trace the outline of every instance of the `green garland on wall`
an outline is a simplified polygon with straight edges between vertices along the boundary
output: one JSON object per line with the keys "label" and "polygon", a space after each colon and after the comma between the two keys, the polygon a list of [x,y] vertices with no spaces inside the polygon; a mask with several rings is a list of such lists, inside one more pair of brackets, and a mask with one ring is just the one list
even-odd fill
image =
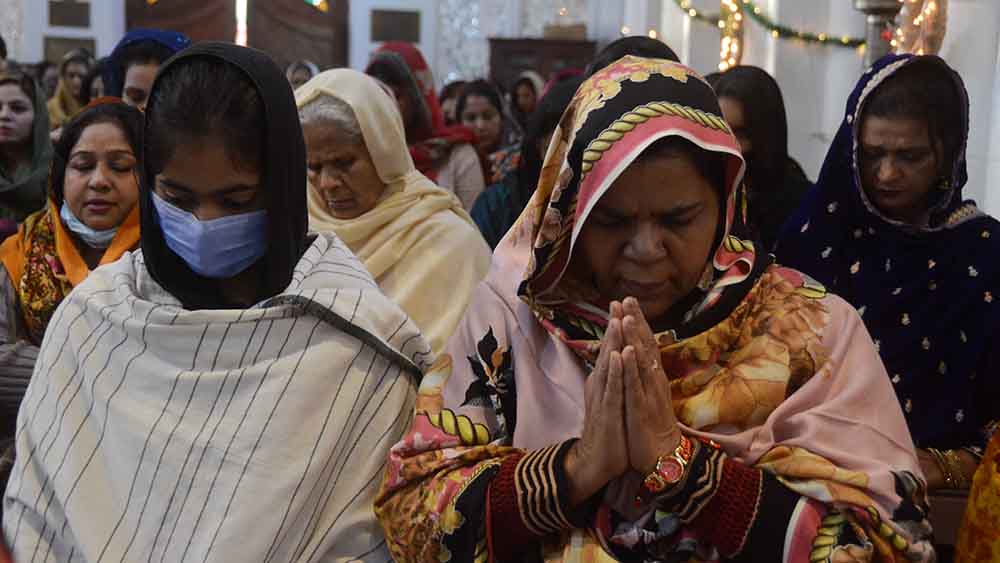
{"label": "green garland on wall", "polygon": [[[815,33],[798,30],[779,24],[766,15],[761,7],[753,0],[737,0],[743,7],[742,12],[748,17],[769,31],[774,38],[795,39],[810,43],[830,45],[854,49],[865,45],[865,39],[846,36],[834,36],[824,33]],[[721,27],[724,25],[719,13],[707,13],[699,11],[692,6],[690,0],[674,0],[676,5],[694,19],[710,25]]]}

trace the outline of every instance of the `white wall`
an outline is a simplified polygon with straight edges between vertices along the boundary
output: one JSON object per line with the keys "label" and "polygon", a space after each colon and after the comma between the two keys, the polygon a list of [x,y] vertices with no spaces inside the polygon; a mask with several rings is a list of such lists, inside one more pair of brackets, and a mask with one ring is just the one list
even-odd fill
{"label": "white wall", "polygon": [[438,0],[351,0],[349,8],[349,64],[351,68],[362,70],[366,67],[371,53],[380,45],[371,41],[371,11],[378,9],[416,11],[420,11],[420,42],[418,46],[427,60],[429,67],[435,68],[437,48]]}
{"label": "white wall", "polygon": [[997,63],[1000,47],[997,32],[1000,25],[1000,3],[995,0],[951,0],[949,5],[947,34],[940,55],[962,75],[970,97],[969,182],[965,192],[966,197],[973,198],[994,216],[1000,216],[1000,112],[993,107],[1000,97],[1000,68]]}
{"label": "white wall", "polygon": [[48,2],[43,0],[25,0],[21,2],[22,16],[22,33],[16,49],[17,59],[28,62],[39,62],[44,56],[44,37],[86,38],[95,40],[96,56],[101,57],[109,54],[125,32],[125,0],[91,0],[90,5],[90,28],[53,27],[48,25]]}
{"label": "white wall", "polygon": [[[789,147],[792,157],[799,161],[813,180],[817,175],[830,142],[840,124],[847,97],[863,69],[862,56],[855,50],[829,46],[816,46],[794,41],[776,39],[755,22],[745,19],[742,64],[759,66],[773,75],[781,87],[784,95],[789,126]],[[856,36],[864,33],[864,17],[846,1],[830,2],[818,0],[769,0],[760,3],[772,18],[792,27]],[[663,3],[661,20],[667,42],[675,49],[685,63],[703,73],[716,72],[719,61],[720,37],[718,29],[688,17],[671,0]],[[692,4],[701,11],[717,13],[719,3],[713,0],[696,0]]]}
{"label": "white wall", "polygon": [[[855,50],[826,46],[814,46],[794,41],[774,39],[751,20],[745,29],[743,63],[762,67],[774,75],[784,94],[789,125],[789,150],[812,179],[816,178],[830,143],[843,119],[847,98],[864,68],[862,55]],[[970,96],[969,182],[964,193],[993,215],[1000,216],[1000,109],[993,109],[1000,100],[1000,2],[996,0],[950,0],[947,35],[940,55],[962,75]],[[847,0],[769,0],[761,3],[776,20],[793,27],[839,35],[864,36],[864,18]],[[661,20],[666,39],[687,64],[703,72],[713,71],[718,62],[719,32],[684,15],[671,0],[663,4]],[[718,3],[714,0],[693,0],[697,8],[709,11]]]}

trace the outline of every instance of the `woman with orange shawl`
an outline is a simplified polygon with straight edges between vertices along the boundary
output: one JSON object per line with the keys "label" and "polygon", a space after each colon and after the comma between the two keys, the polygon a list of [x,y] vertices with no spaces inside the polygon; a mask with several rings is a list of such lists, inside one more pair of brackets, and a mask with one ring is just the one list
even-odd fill
{"label": "woman with orange shawl", "polygon": [[138,247],[139,237],[137,168],[141,158],[142,113],[117,99],[103,98],[95,101],[68,123],[60,140],[56,145],[51,170],[48,206],[25,219],[17,233],[0,245],[0,257],[7,275],[0,275],[0,294],[4,297],[0,310],[0,343],[0,438],[12,437],[18,408],[31,376],[48,322],[63,299],[98,266],[116,261],[123,253]]}
{"label": "woman with orange shawl", "polygon": [[933,561],[923,479],[906,423],[872,341],[855,309],[797,271],[783,268],[757,253],[735,204],[746,164],[709,84],[691,70],[671,61],[626,57],[593,75],[579,88],[553,137],[534,198],[495,252],[492,266],[443,355],[422,381],[411,432],[393,448],[376,508],[394,558],[399,562],[493,561],[924,561]]}
{"label": "woman with orange shawl", "polygon": [[463,125],[447,126],[434,89],[434,81],[429,67],[420,51],[410,43],[388,41],[375,53],[365,72],[391,87],[403,119],[407,143],[416,168],[438,186],[456,194],[466,211],[470,210],[479,194],[485,190],[485,183],[478,155],[474,146],[476,135]]}

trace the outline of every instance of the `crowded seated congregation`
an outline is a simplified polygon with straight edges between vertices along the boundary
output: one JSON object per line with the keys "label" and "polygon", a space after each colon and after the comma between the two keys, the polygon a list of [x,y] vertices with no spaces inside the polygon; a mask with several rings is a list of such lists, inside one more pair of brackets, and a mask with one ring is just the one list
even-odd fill
{"label": "crowded seated congregation", "polygon": [[[818,15],[802,2],[737,0],[663,3],[499,2],[514,12],[490,12],[485,1],[399,2],[397,13],[356,1],[201,2],[147,1],[49,2],[50,27],[30,23],[39,7],[19,5],[0,30],[0,562],[559,562],[1000,563],[1000,353],[990,344],[1000,324],[1000,200],[988,187],[1000,170],[999,71],[961,49],[961,25],[981,30],[1000,54],[1000,11],[939,0],[857,1]],[[90,23],[66,37],[52,36],[87,12]],[[815,31],[843,24],[860,37]]]}

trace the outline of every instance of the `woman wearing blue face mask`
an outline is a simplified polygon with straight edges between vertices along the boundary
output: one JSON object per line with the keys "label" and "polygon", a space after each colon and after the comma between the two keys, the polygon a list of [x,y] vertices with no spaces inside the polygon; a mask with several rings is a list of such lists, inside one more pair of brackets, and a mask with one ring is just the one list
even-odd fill
{"label": "woman wearing blue face mask", "polygon": [[113,262],[139,245],[138,174],[141,155],[142,116],[140,112],[112,98],[97,99],[69,123],[55,148],[46,207],[26,218],[15,235],[7,239],[0,249],[5,275],[0,275],[0,294],[4,298],[0,310],[0,401],[0,439],[13,437],[18,408],[35,366],[40,345],[54,311],[75,286],[80,284],[96,266]]}
{"label": "woman wearing blue face mask", "polygon": [[38,368],[46,376],[30,385],[18,422],[18,457],[4,501],[4,534],[15,558],[151,561],[346,561],[390,558],[371,509],[389,447],[402,435],[416,395],[416,383],[430,349],[411,320],[382,294],[366,269],[334,235],[307,235],[305,150],[295,104],[283,74],[264,53],[230,44],[202,43],[166,63],[155,80],[146,113],[147,158],[140,196],[143,249],[91,275],[64,303],[52,321]]}

